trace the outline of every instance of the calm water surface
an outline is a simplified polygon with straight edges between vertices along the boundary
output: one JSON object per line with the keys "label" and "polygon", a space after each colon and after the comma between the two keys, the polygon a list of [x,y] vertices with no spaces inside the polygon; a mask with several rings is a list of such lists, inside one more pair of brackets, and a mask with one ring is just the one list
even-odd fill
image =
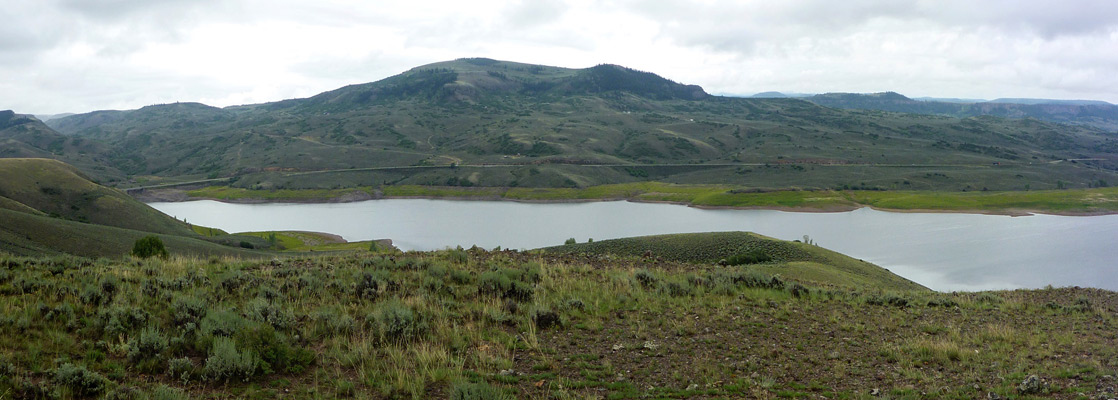
{"label": "calm water surface", "polygon": [[431,250],[460,245],[528,249],[561,244],[571,236],[581,241],[657,234],[738,230],[751,231],[786,240],[800,239],[808,234],[818,245],[877,264],[933,289],[943,291],[1023,288],[1078,285],[1118,290],[1118,215],[1083,217],[1037,215],[1024,217],[931,213],[894,213],[864,209],[840,213],[805,213],[759,210],[706,210],[676,205],[621,202],[563,203],[536,204],[496,201],[465,201],[409,199],[394,199],[336,204],[232,204],[209,201],[151,204],[154,208],[189,222],[233,232],[272,230],[302,230],[335,233],[350,241],[389,238],[403,250]]}

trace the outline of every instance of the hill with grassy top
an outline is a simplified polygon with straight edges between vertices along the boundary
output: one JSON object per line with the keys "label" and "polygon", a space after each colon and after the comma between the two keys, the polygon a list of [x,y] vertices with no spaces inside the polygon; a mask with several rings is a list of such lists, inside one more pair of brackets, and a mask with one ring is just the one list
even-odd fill
{"label": "hill with grassy top", "polygon": [[923,286],[896,275],[881,267],[834,252],[812,244],[796,241],[784,241],[749,232],[711,232],[704,233],[670,234],[605,240],[582,243],[572,243],[542,249],[547,253],[575,255],[607,255],[623,257],[638,257],[652,260],[699,264],[744,265],[748,264],[750,269],[816,285],[882,290],[927,290]]}
{"label": "hill with grassy top", "polygon": [[7,204],[4,208],[42,213],[69,220],[149,232],[176,235],[188,235],[193,233],[186,223],[174,219],[132,198],[123,192],[94,183],[76,168],[56,160],[44,159],[10,159],[0,159],[0,190],[0,205]]}

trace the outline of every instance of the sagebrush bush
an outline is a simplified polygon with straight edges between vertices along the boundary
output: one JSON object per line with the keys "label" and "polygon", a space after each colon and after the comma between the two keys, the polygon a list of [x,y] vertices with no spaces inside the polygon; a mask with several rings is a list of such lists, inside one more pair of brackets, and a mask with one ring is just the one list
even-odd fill
{"label": "sagebrush bush", "polygon": [[53,374],[53,382],[57,385],[67,388],[73,393],[83,397],[90,396],[96,396],[104,392],[107,387],[109,380],[100,374],[89,370],[84,366],[80,366],[66,363],[56,368]]}
{"label": "sagebrush bush", "polygon": [[239,331],[242,327],[246,325],[246,320],[234,311],[228,310],[220,310],[216,311],[208,312],[202,320],[200,326],[201,331],[204,335],[230,337]]}
{"label": "sagebrush bush", "polygon": [[535,292],[534,282],[538,281],[538,270],[522,270],[506,268],[500,268],[483,273],[478,279],[478,289],[480,293],[490,295],[496,295],[508,299],[523,301],[531,300]]}
{"label": "sagebrush bush", "polygon": [[392,301],[379,304],[373,312],[371,317],[379,337],[384,341],[397,343],[410,341],[418,338],[427,332],[427,324],[422,315],[411,308],[399,302]]}
{"label": "sagebrush bush", "polygon": [[250,319],[269,324],[277,329],[286,330],[294,326],[296,318],[292,311],[264,298],[258,297],[249,302],[246,308],[246,313]]}
{"label": "sagebrush bush", "polygon": [[131,256],[147,259],[145,258],[158,257],[164,259],[168,258],[169,255],[162,241],[158,236],[150,235],[142,238],[136,241],[131,252]]}
{"label": "sagebrush bush", "polygon": [[154,327],[149,326],[141,331],[139,337],[134,337],[129,341],[128,359],[134,363],[146,360],[159,360],[168,346],[168,339],[161,331]]}
{"label": "sagebrush bush", "polygon": [[186,357],[171,359],[168,363],[167,373],[171,378],[179,380],[185,384],[195,377],[196,371],[196,367],[191,359]]}
{"label": "sagebrush bush", "polygon": [[314,361],[314,353],[310,351],[293,345],[287,337],[268,324],[250,324],[241,329],[234,338],[242,350],[251,352],[256,355],[261,362],[258,366],[265,375],[275,372],[290,373],[299,373]]}
{"label": "sagebrush bush", "polygon": [[634,277],[643,287],[648,288],[654,287],[659,283],[659,278],[654,275],[649,271],[645,269],[641,269],[634,272]]}
{"label": "sagebrush bush", "polygon": [[204,374],[207,379],[218,381],[228,381],[232,379],[239,379],[246,381],[255,374],[258,357],[250,351],[239,351],[234,341],[224,337],[216,337],[213,342],[204,366]]}
{"label": "sagebrush bush", "polygon": [[174,324],[180,326],[191,323],[197,324],[206,315],[206,303],[199,299],[191,296],[180,296],[173,299],[171,308]]}

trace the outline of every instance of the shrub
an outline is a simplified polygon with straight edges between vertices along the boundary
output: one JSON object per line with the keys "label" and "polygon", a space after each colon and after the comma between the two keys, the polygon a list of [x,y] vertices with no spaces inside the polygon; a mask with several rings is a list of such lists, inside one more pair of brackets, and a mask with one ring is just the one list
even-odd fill
{"label": "shrub", "polygon": [[146,259],[153,257],[158,257],[164,259],[168,258],[168,253],[162,241],[158,236],[150,235],[137,240],[134,244],[131,254],[133,256]]}
{"label": "shrub", "polygon": [[206,313],[206,303],[199,299],[189,296],[175,297],[172,303],[172,317],[175,325],[181,326],[190,323],[197,324]]}
{"label": "shrub", "polygon": [[550,309],[545,307],[537,308],[532,311],[531,316],[533,323],[540,329],[545,329],[561,324],[560,315]]}
{"label": "shrub", "polygon": [[635,272],[634,277],[643,287],[647,288],[655,286],[659,279],[649,271],[644,269],[642,269]]}
{"label": "shrub", "polygon": [[90,371],[83,366],[76,366],[70,363],[65,363],[57,368],[54,372],[52,381],[56,384],[67,388],[79,396],[96,396],[104,392],[109,381],[104,377],[96,372]]}
{"label": "shrub", "polygon": [[371,319],[375,325],[376,331],[381,339],[388,342],[406,342],[418,338],[427,332],[427,325],[421,314],[401,303],[394,301],[379,304],[373,312]]}
{"label": "shrub", "polygon": [[202,333],[206,335],[230,337],[247,324],[243,317],[230,310],[220,310],[222,311],[209,312],[202,320],[200,325]]}
{"label": "shrub", "polygon": [[252,324],[240,330],[236,336],[236,343],[240,344],[243,351],[255,353],[262,362],[259,366],[263,369],[263,373],[281,372],[286,373],[301,373],[314,359],[314,353],[304,349],[292,346],[285,336],[277,331],[269,325],[263,324]]}
{"label": "shrub", "polygon": [[238,351],[235,343],[231,338],[219,337],[214,340],[205,363],[204,374],[208,379],[229,381],[230,379],[239,378],[246,381],[256,372],[257,356],[250,351]]}
{"label": "shrub", "polygon": [[160,360],[162,352],[168,348],[168,339],[157,329],[153,327],[146,327],[140,334],[138,338],[133,337],[129,344],[128,357],[131,362],[139,362],[145,360]]}
{"label": "shrub", "polygon": [[263,298],[258,297],[249,302],[246,313],[250,319],[269,324],[277,329],[284,330],[291,328],[295,323],[296,319],[293,312]]}
{"label": "shrub", "polygon": [[194,362],[189,358],[183,357],[179,358],[171,359],[168,364],[167,374],[173,379],[178,379],[185,384],[189,382],[196,375]]}
{"label": "shrub", "polygon": [[534,285],[526,281],[538,281],[538,269],[533,270],[530,266],[526,271],[504,268],[499,268],[496,270],[483,273],[478,280],[478,287],[480,293],[492,295],[498,295],[504,298],[520,301],[530,301],[534,294]]}
{"label": "shrub", "polygon": [[756,249],[749,252],[738,254],[731,256],[726,259],[726,265],[735,266],[733,265],[756,264],[771,261],[772,257],[767,254],[763,251],[759,249]]}
{"label": "shrub", "polygon": [[798,298],[802,297],[810,293],[809,289],[798,283],[793,282],[787,289],[788,291],[793,297]]}
{"label": "shrub", "polygon": [[577,241],[574,237],[568,239],[563,243],[566,245],[572,245],[577,243]]}

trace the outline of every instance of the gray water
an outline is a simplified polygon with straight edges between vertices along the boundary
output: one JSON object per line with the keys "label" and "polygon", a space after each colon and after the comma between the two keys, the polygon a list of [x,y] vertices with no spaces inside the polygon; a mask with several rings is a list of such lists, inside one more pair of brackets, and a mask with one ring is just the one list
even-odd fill
{"label": "gray water", "polygon": [[189,222],[233,232],[273,230],[302,230],[335,233],[350,241],[389,238],[402,250],[435,250],[453,246],[526,249],[562,244],[568,237],[583,241],[656,234],[719,231],[750,231],[785,240],[802,239],[805,234],[821,246],[880,265],[904,277],[939,291],[1033,288],[1049,285],[1099,287],[1118,291],[1118,215],[1082,217],[1039,215],[1020,217],[965,214],[881,212],[866,208],[843,213],[804,213],[761,210],[706,210],[676,205],[623,202],[559,203],[533,203],[407,199],[395,199],[335,204],[232,204],[210,201],[150,204],[158,210]]}

